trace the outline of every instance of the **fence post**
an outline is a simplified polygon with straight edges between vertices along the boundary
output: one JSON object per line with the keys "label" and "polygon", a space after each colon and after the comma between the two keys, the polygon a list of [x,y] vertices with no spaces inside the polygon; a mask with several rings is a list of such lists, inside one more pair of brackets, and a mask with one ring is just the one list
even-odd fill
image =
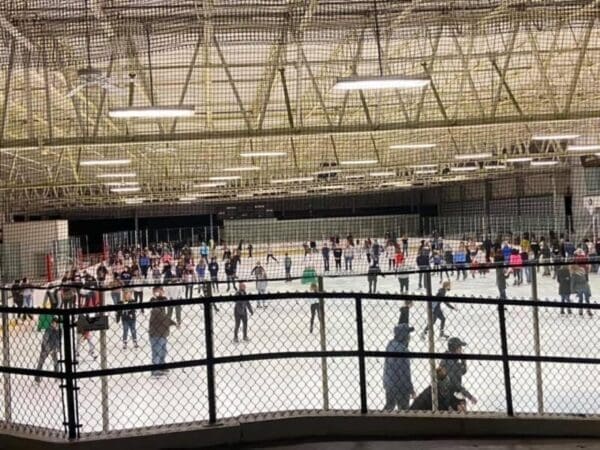
{"label": "fence post", "polygon": [[[429,298],[426,304],[427,309],[428,343],[428,352],[431,354],[435,353],[435,342],[433,324],[432,297],[431,273],[428,271],[424,273],[427,297]],[[435,358],[431,357],[429,360],[430,366],[431,391],[432,399],[432,411],[436,411],[438,408],[438,391],[436,369],[436,363]]]}
{"label": "fence post", "polygon": [[504,377],[506,401],[507,412],[508,416],[514,416],[512,397],[512,391],[510,373],[510,367],[508,355],[507,335],[506,331],[505,312],[504,305],[499,303],[498,309],[500,332],[501,346]]}
{"label": "fence post", "polygon": [[[102,420],[102,426],[103,432],[108,432],[110,428],[109,417],[109,396],[108,377],[104,374],[101,378],[101,398]],[[107,360],[107,343],[106,330],[102,329],[100,332],[100,355],[101,369],[105,371],[108,367]],[[101,289],[98,293],[100,300],[100,305],[105,307],[105,291]],[[100,316],[106,316],[106,312],[102,312]]]}
{"label": "fence post", "polygon": [[[9,328],[10,318],[8,313],[4,312],[2,315],[2,331],[3,353],[3,367],[10,367],[10,343]],[[4,403],[4,417],[6,422],[9,423],[12,421],[12,407],[10,374],[4,372],[3,377]],[[8,307],[8,294],[6,290],[2,290],[2,307]]]}
{"label": "fence post", "polygon": [[[328,378],[328,371],[327,358],[323,355],[321,358],[322,386],[323,404],[323,410],[329,410],[329,401]],[[325,318],[324,298],[319,296],[319,303],[320,325],[319,329],[320,337],[320,346],[322,352],[327,352]],[[317,279],[318,283],[318,293],[324,292],[323,277],[319,275]]]}
{"label": "fence post", "polygon": [[363,321],[362,308],[362,299],[356,296],[355,301],[356,312],[357,330],[357,337],[359,365],[360,400],[361,406],[361,413],[366,415],[367,411],[366,372],[364,349]]}
{"label": "fence post", "polygon": [[207,362],[206,366],[207,374],[208,414],[209,412],[209,424],[212,425],[216,423],[216,402],[215,385],[214,362],[214,351],[212,319],[212,310],[211,297],[202,299],[204,307],[205,342],[206,346],[206,358]]}
{"label": "fence post", "polygon": [[63,326],[63,330],[64,350],[63,354],[64,358],[64,384],[66,392],[67,424],[68,438],[73,439],[77,438],[78,430],[78,425],[76,421],[75,388],[73,366],[74,362],[73,357],[73,346],[71,317],[69,313],[63,312],[61,317]]}
{"label": "fence post", "polygon": [[[536,361],[536,383],[537,391],[538,413],[542,414],[544,410],[543,381],[541,361]],[[533,331],[535,356],[540,358],[540,344],[539,321],[539,311],[537,306],[533,306]],[[532,301],[538,301],[537,274],[535,270],[531,270]]]}

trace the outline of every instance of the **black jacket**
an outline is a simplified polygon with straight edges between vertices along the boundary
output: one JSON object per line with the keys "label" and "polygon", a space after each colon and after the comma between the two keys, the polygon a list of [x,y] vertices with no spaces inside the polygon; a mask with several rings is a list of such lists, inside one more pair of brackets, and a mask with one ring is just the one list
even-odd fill
{"label": "black jacket", "polygon": [[[234,314],[237,316],[247,316],[247,312],[249,311],[251,315],[253,314],[253,310],[251,305],[249,301],[245,300],[239,300],[235,302],[234,307]],[[237,291],[235,295],[245,295],[246,293],[241,291]]]}

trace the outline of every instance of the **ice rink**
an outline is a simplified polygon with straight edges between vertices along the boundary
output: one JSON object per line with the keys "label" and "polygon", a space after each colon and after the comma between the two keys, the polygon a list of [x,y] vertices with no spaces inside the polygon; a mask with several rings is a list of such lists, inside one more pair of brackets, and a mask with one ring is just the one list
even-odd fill
{"label": "ice rink", "polygon": [[[296,410],[323,409],[322,361],[319,357],[220,364],[215,369],[218,419],[246,414]],[[109,430],[193,422],[207,419],[206,368],[172,369],[167,377],[154,379],[147,372],[105,377],[108,384],[107,417]],[[233,303],[221,303],[214,315],[215,357],[276,352],[320,350],[319,323],[315,318],[315,332],[309,333],[310,301],[294,299],[292,294],[289,299],[268,302],[268,308],[255,309],[249,320],[249,342],[233,343]],[[600,408],[597,392],[600,368],[596,366],[544,363],[542,367],[544,413],[597,414]],[[600,357],[600,350],[597,344],[598,318],[575,314],[562,316],[556,308],[539,308],[541,355],[548,356]],[[63,431],[63,404],[59,382],[45,378],[38,386],[29,376],[11,375],[12,421]],[[499,355],[501,350],[497,306],[458,305],[455,311],[445,308],[447,334],[459,337],[468,343],[464,352]],[[469,411],[505,414],[506,406],[502,362],[471,361],[462,382],[479,400],[476,405],[469,405]],[[205,358],[204,320],[202,305],[184,307],[181,328],[173,327],[168,343],[168,362]],[[360,406],[358,360],[354,358],[327,358],[329,409],[358,410]],[[364,300],[363,307],[365,350],[383,351],[392,337],[402,301]],[[355,305],[353,299],[326,299],[326,350],[357,350]],[[137,322],[139,349],[122,349],[122,329],[112,316],[107,334],[107,368],[150,364],[150,349],[147,336],[149,309],[144,316],[138,312]],[[506,311],[509,353],[519,355],[534,355],[533,308],[509,306]],[[79,379],[79,419],[82,433],[103,430],[101,378]],[[535,364],[513,362],[510,366],[515,413],[529,413],[538,411]],[[11,366],[35,368],[42,334],[36,331],[34,321],[10,329]],[[367,292],[366,263],[364,257],[354,259],[354,272],[335,272],[332,257],[330,274],[345,276],[324,278],[324,290],[328,292]],[[498,298],[495,274],[491,272],[484,276],[478,274],[457,281],[454,272],[450,295]],[[383,358],[369,358],[366,366],[368,405],[369,410],[382,410],[385,401],[382,380]],[[416,302],[411,311],[411,325],[415,327],[409,348],[416,352],[428,352],[428,343],[418,336],[426,324],[426,304]],[[417,394],[429,385],[429,360],[412,359],[412,377]],[[558,283],[551,277],[542,276],[542,268],[537,275],[539,299],[558,300]],[[301,255],[294,255],[292,276],[300,277],[305,267],[311,265],[322,272],[322,257],[316,253],[305,260]],[[296,281],[269,281],[268,292],[308,291],[308,285]],[[378,293],[398,293],[399,284],[396,276],[389,274],[378,280]],[[514,285],[510,276],[507,291],[510,298],[531,298],[531,284]],[[77,371],[100,369],[100,357],[94,360],[83,346]],[[283,255],[275,253],[280,263],[269,262],[266,266],[269,278],[283,277]],[[257,258],[247,259],[245,251],[238,278],[249,278]],[[600,275],[590,274],[592,303],[600,289]],[[416,274],[410,276],[410,292],[422,294]],[[436,324],[436,351],[445,351],[446,341],[437,337],[438,328]],[[432,280],[434,295],[440,285],[439,276],[434,274]],[[217,295],[229,295],[223,282]],[[40,304],[44,291],[36,291],[36,304]],[[151,297],[151,288],[145,288],[144,302]],[[248,292],[256,292],[255,283],[248,282]],[[97,353],[99,349],[99,332],[94,332]],[[381,259],[382,270],[387,270],[387,260]],[[48,359],[44,368],[52,369]],[[3,403],[8,396],[0,395]]]}

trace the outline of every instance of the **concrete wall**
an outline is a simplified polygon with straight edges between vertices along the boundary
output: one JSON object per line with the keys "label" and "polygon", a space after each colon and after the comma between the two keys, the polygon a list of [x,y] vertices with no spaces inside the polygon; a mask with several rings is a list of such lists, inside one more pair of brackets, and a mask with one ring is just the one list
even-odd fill
{"label": "concrete wall", "polygon": [[[68,222],[64,220],[56,220],[52,221],[39,221],[12,223],[5,223],[3,227],[2,261],[2,279],[9,280],[26,277],[33,279],[46,279],[46,271],[45,255],[53,252],[56,245],[64,245],[68,239]],[[59,260],[55,264],[62,264]]]}

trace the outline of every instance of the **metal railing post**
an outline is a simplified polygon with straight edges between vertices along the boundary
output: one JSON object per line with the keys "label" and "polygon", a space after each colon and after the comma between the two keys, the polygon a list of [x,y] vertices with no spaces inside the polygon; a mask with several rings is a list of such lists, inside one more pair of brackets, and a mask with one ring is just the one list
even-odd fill
{"label": "metal railing post", "polygon": [[73,348],[71,316],[67,313],[63,311],[62,316],[64,350],[63,354],[64,360],[64,386],[66,390],[66,396],[67,418],[66,426],[69,440],[77,438],[78,432],[78,425],[76,421],[75,389],[73,365],[74,364],[73,355]]}
{"label": "metal railing post", "polygon": [[[10,339],[9,330],[10,318],[8,313],[4,312],[2,315],[2,331],[3,353],[3,367],[10,367]],[[3,380],[4,402],[4,420],[8,423],[12,422],[12,408],[11,385],[10,373],[3,373]],[[8,307],[8,294],[6,290],[2,290],[1,296],[2,300],[2,307]]]}
{"label": "metal railing post", "polygon": [[362,299],[356,296],[355,301],[356,312],[357,330],[357,338],[359,365],[359,373],[360,395],[361,413],[366,415],[367,411],[366,374],[364,347],[363,320],[362,307]]}
{"label": "metal railing post", "polygon": [[[536,361],[535,365],[536,367],[536,387],[537,391],[538,413],[542,414],[544,410],[543,380],[542,373],[542,366],[540,361]],[[534,350],[536,357],[540,357],[541,352],[539,322],[539,311],[537,306],[533,306],[533,328]],[[537,275],[536,271],[532,269],[531,274],[532,300],[537,301],[539,300],[538,296]]]}
{"label": "metal railing post", "polygon": [[[109,394],[108,377],[104,374],[101,378],[101,397],[102,419],[102,428],[103,432],[108,432],[110,428],[109,415]],[[100,357],[101,369],[105,371],[108,367],[107,360],[107,343],[106,330],[102,329],[100,332]],[[105,306],[105,291],[101,289],[98,293],[100,300],[100,305]],[[103,312],[99,315],[106,316],[106,312]]]}
{"label": "metal railing post", "polygon": [[500,304],[498,306],[498,310],[500,333],[502,356],[504,379],[505,387],[506,403],[507,413],[509,417],[514,415],[513,407],[511,382],[510,373],[510,367],[508,353],[507,335],[506,331],[505,312],[504,305]]}
{"label": "metal railing post", "polygon": [[[329,400],[328,377],[328,371],[327,358],[323,355],[321,358],[322,386],[323,404],[323,410],[329,410]],[[320,335],[320,346],[322,353],[327,351],[325,320],[324,297],[319,297],[319,310],[320,318],[318,315],[316,319],[320,319],[319,323],[320,323],[319,331]],[[324,291],[323,277],[319,275],[317,279],[318,283],[318,290],[320,293]]]}
{"label": "metal railing post", "polygon": [[[428,271],[424,273],[426,292],[429,299],[426,304],[427,308],[428,343],[428,350],[430,354],[435,354],[435,342],[433,324],[432,295],[431,273]],[[432,401],[432,411],[436,411],[438,408],[438,391],[436,369],[436,362],[434,358],[429,358],[430,368],[431,389]]]}
{"label": "metal railing post", "polygon": [[207,379],[208,410],[209,416],[209,424],[212,425],[216,423],[216,405],[215,382],[214,359],[213,327],[212,310],[211,297],[203,298],[204,312],[205,340],[206,348],[206,355],[207,365],[206,363]]}

